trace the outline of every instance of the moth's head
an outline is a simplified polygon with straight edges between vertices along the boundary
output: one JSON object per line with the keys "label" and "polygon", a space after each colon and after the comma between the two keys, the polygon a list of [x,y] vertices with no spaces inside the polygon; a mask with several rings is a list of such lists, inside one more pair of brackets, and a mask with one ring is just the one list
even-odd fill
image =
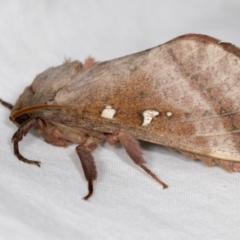
{"label": "moth's head", "polygon": [[33,117],[30,115],[32,114],[26,111],[26,110],[29,105],[29,100],[31,100],[33,96],[33,92],[31,91],[30,87],[27,87],[22,94],[21,94],[13,107],[11,111],[10,118],[11,121],[18,126],[22,125],[22,124],[30,118]]}

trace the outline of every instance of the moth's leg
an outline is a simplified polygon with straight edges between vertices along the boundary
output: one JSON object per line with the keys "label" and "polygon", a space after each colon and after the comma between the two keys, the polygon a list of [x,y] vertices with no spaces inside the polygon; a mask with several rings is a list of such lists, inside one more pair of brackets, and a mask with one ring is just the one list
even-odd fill
{"label": "moth's leg", "polygon": [[29,160],[22,156],[19,151],[19,147],[18,144],[22,139],[28,132],[29,130],[37,125],[37,119],[33,118],[30,118],[21,125],[15,133],[12,138],[12,140],[14,147],[14,153],[20,161],[22,161],[29,164],[33,164],[39,166],[40,168],[40,162],[38,161]]}
{"label": "moth's leg", "polygon": [[98,140],[93,138],[89,137],[84,143],[76,147],[76,151],[78,155],[81,162],[85,177],[88,182],[88,194],[82,199],[87,200],[93,193],[93,181],[97,179],[97,171],[93,156],[92,156],[91,152],[98,146]]}
{"label": "moth's leg", "polygon": [[0,98],[0,103],[4,106],[11,110],[13,109],[13,105],[4,101],[1,99]]}
{"label": "moth's leg", "polygon": [[123,132],[120,132],[116,134],[105,134],[106,138],[106,139],[110,144],[115,145],[119,142],[121,143],[130,157],[133,161],[133,162],[139,166],[148,174],[155,180],[165,188],[169,187],[157,177],[146,165],[146,161],[144,160],[142,151],[138,141],[134,139],[131,135],[128,134]]}

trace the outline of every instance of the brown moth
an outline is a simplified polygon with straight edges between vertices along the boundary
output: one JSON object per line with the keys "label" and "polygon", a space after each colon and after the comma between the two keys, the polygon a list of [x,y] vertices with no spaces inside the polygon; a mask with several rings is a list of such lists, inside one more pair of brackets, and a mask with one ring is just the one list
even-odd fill
{"label": "brown moth", "polygon": [[98,177],[92,151],[104,140],[113,145],[122,144],[131,159],[165,188],[167,187],[146,165],[140,146],[136,139],[157,143],[179,151],[194,159],[199,159],[210,165],[220,165],[229,171],[240,171],[240,49],[229,43],[225,43],[209,36],[196,34],[188,34],[174,39],[162,45],[131,55],[105,62],[95,62],[93,58],[88,58],[83,65],[80,61],[65,61],[62,65],[50,68],[36,76],[32,84],[26,88],[14,106],[3,101],[1,103],[11,109],[10,119],[19,126],[12,139],[15,155],[23,162],[40,166],[40,162],[27,159],[20,154],[18,144],[31,128],[35,128],[44,138],[48,142],[58,146],[66,146],[72,143],[78,144],[76,151],[81,162],[88,185],[88,193],[83,199],[87,199],[93,194],[93,182]]}

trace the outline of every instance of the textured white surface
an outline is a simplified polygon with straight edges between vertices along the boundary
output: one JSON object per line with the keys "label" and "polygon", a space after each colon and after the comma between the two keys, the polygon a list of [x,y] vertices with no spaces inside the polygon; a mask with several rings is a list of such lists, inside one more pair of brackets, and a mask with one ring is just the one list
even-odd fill
{"label": "textured white surface", "polygon": [[[208,168],[202,163],[191,161],[181,155],[152,144],[143,144],[144,153],[150,167],[164,181],[170,185],[165,191],[132,163],[122,148],[113,148],[105,144],[101,146],[94,152],[99,174],[93,197],[87,202],[80,199],[87,193],[87,187],[79,161],[73,146],[66,149],[52,146],[46,143],[38,136],[30,133],[20,145],[21,153],[31,159],[42,160],[41,168],[26,165],[14,157],[10,138],[17,128],[8,120],[9,113],[7,109],[0,107],[0,146],[1,150],[0,169],[0,239],[45,239],[99,239],[140,239],[239,239],[240,229],[240,173],[229,174],[218,167]],[[14,103],[24,87],[31,83],[36,74],[51,66],[60,64],[65,57],[82,60],[90,55],[101,61],[129,54],[155,46],[180,35],[191,32],[207,34],[240,46],[239,24],[240,20],[240,1],[206,0],[190,0],[148,0],[144,1],[134,0],[109,1],[70,0],[8,1],[0,0],[0,97],[5,100]]]}

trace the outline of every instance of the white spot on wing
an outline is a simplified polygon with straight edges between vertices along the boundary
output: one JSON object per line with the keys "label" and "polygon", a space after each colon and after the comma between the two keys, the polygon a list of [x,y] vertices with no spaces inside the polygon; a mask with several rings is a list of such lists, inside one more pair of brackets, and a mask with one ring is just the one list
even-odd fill
{"label": "white spot on wing", "polygon": [[173,113],[171,112],[166,112],[167,117],[171,117]]}
{"label": "white spot on wing", "polygon": [[103,111],[102,110],[101,117],[109,119],[113,119],[114,116],[116,112],[115,108],[114,110],[110,105],[107,105]]}
{"label": "white spot on wing", "polygon": [[145,110],[143,113],[144,120],[143,121],[142,126],[146,126],[150,124],[152,120],[155,116],[159,115],[159,112],[154,110]]}

